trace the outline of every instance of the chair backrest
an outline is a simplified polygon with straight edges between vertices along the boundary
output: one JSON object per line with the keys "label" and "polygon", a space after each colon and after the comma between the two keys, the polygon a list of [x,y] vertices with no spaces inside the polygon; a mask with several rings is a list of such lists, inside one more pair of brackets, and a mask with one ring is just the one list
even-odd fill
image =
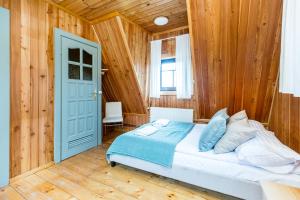
{"label": "chair backrest", "polygon": [[122,106],[121,102],[106,102],[105,118],[106,117],[122,117]]}

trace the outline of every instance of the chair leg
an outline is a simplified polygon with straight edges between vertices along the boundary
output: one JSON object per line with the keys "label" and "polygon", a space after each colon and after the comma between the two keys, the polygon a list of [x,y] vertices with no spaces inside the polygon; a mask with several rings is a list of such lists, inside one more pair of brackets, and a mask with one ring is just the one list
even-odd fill
{"label": "chair leg", "polygon": [[121,126],[122,128],[122,133],[124,130],[123,121]]}
{"label": "chair leg", "polygon": [[106,135],[106,127],[105,123],[103,127],[104,131],[104,135]]}

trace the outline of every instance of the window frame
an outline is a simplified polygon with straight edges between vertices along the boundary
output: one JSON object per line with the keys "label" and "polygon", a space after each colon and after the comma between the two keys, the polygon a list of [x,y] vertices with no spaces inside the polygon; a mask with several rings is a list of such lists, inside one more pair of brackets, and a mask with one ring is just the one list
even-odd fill
{"label": "window frame", "polygon": [[[176,61],[176,58],[174,57],[170,57],[172,58],[165,58],[161,59],[160,74],[160,91],[163,92],[176,92],[176,87],[162,87],[162,64],[169,63],[174,63],[175,65]],[[173,84],[175,85],[175,76],[176,68],[175,70],[171,70],[169,71],[173,71],[173,82],[174,82]]]}

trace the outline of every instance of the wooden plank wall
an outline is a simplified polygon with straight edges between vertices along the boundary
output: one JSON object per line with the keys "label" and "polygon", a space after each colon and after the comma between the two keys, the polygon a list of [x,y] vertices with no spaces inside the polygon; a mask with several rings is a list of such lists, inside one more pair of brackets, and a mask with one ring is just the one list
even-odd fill
{"label": "wooden plank wall", "polygon": [[259,120],[266,123],[268,118],[277,75],[279,58],[282,4],[282,0],[272,1],[274,0],[237,0],[233,1],[215,0],[187,0],[188,14],[191,39],[192,46],[193,62],[195,66],[196,86],[198,89],[198,116],[201,118],[210,118],[219,108],[228,107],[231,114],[245,108],[250,118]]}
{"label": "wooden plank wall", "polygon": [[54,107],[53,101],[54,93],[53,34],[53,28],[57,27],[69,32],[73,33],[91,40],[95,40],[90,24],[50,4],[43,0],[0,0],[0,6],[10,9],[11,15],[11,171],[10,177],[14,177],[32,169],[44,165],[53,160],[53,117]]}
{"label": "wooden plank wall", "polygon": [[143,96],[142,90],[139,84],[138,77],[135,71],[135,63],[137,63],[137,59],[134,61],[130,50],[132,50],[129,45],[127,41],[128,33],[126,37],[122,22],[121,17],[117,16],[112,18],[93,25],[98,38],[102,46],[103,56],[103,61],[106,66],[109,70],[105,75],[102,80],[103,84],[103,90],[105,97],[106,101],[122,101],[123,112],[130,113],[147,114],[147,108],[145,100]]}
{"label": "wooden plank wall", "polygon": [[124,123],[125,125],[134,126],[139,126],[141,125],[149,122],[149,116],[148,114],[144,114],[128,113],[124,113]]}
{"label": "wooden plank wall", "polygon": [[[189,29],[187,26],[183,26],[185,27],[182,27],[174,29],[167,31],[162,32],[153,34],[152,36],[152,40],[158,40],[162,39],[162,58],[171,58],[176,56],[176,41],[175,37],[180,35],[187,34],[189,33]],[[150,51],[149,49],[149,53],[150,55]]]}
{"label": "wooden plank wall", "polygon": [[269,125],[269,129],[274,132],[281,141],[296,151],[300,153],[300,98],[294,97],[292,95],[279,93],[277,89],[274,98],[274,102],[270,118]]}

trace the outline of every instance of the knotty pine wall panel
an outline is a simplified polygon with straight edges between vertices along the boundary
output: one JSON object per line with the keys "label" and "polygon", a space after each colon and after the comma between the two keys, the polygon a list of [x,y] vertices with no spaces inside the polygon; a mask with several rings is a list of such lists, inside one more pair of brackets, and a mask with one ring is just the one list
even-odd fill
{"label": "knotty pine wall panel", "polygon": [[201,118],[210,118],[219,108],[228,107],[230,115],[245,108],[250,118],[258,120],[262,122],[267,122],[271,105],[277,75],[280,50],[280,39],[282,7],[282,0],[272,1],[274,0],[237,0],[233,1],[215,0],[187,0],[188,15],[192,47],[192,53],[196,80],[198,107],[198,116]]}
{"label": "knotty pine wall panel", "polygon": [[14,177],[25,172],[53,161],[53,143],[54,101],[54,68],[53,45],[53,33],[54,27],[60,28],[67,31],[94,41],[94,35],[90,24],[50,4],[43,0],[0,0],[0,6],[10,9],[11,19],[11,136],[10,134],[11,146],[11,177]]}

